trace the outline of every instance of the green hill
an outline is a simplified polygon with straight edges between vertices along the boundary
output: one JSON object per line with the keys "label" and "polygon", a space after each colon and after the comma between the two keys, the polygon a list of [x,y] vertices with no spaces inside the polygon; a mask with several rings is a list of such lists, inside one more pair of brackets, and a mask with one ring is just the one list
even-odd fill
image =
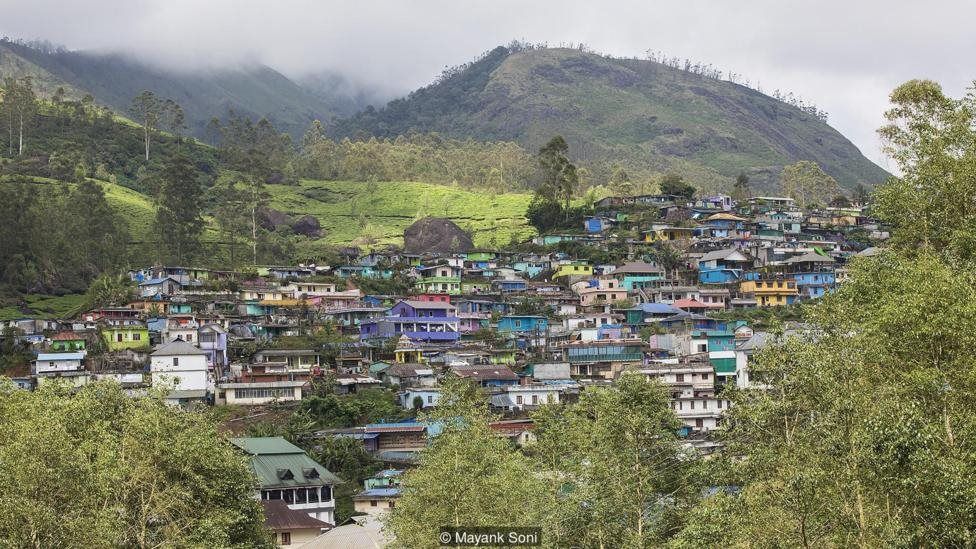
{"label": "green hill", "polygon": [[189,132],[200,137],[204,136],[206,125],[212,117],[225,117],[231,110],[255,119],[266,117],[279,129],[298,138],[314,119],[327,120],[336,115],[348,114],[360,106],[355,97],[335,96],[333,101],[327,94],[306,89],[271,68],[262,65],[216,70],[175,71],[151,65],[120,55],[70,51],[45,51],[11,42],[0,42],[0,77],[29,75],[34,77],[37,89],[44,95],[51,95],[60,85],[76,100],[86,93],[92,94],[98,103],[122,114],[127,113],[133,97],[143,90],[151,90],[159,96],[172,99],[183,107]]}
{"label": "green hill", "polygon": [[476,246],[508,243],[514,233],[517,239],[525,239],[536,233],[523,217],[531,196],[515,193],[497,195],[485,192],[470,191],[442,185],[408,182],[365,183],[361,182],[313,181],[304,180],[298,186],[274,185],[268,187],[272,196],[271,207],[296,217],[307,214],[315,216],[322,226],[323,235],[321,239],[301,241],[299,249],[308,252],[330,245],[343,244],[376,245],[381,244],[402,244],[403,230],[416,220],[427,215],[450,218],[463,229],[472,231]]}
{"label": "green hill", "polygon": [[567,138],[573,157],[583,164],[607,161],[645,172],[676,171],[706,187],[725,185],[742,170],[748,173],[759,188],[771,189],[783,165],[802,160],[816,161],[844,187],[882,182],[888,174],[863,156],[849,140],[814,115],[741,85],[702,76],[648,60],[616,59],[572,49],[498,48],[473,63],[449,72],[437,82],[394,101],[381,110],[368,109],[338,124],[335,130],[340,136],[370,135],[392,137],[412,131],[439,132],[453,137],[489,140],[516,140],[533,151],[557,133]]}

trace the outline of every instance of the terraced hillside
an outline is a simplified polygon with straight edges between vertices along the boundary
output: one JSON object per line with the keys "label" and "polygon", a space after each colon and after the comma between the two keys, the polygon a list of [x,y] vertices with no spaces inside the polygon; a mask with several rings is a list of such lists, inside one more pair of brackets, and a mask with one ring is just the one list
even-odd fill
{"label": "terraced hillside", "polygon": [[309,214],[315,216],[322,225],[323,234],[322,238],[301,243],[302,249],[311,251],[318,247],[334,244],[402,244],[403,230],[417,219],[429,215],[449,218],[464,229],[473,232],[475,246],[486,246],[492,243],[505,244],[515,235],[518,239],[526,239],[536,233],[523,216],[531,196],[517,193],[498,195],[469,191],[447,186],[412,182],[394,182],[372,183],[304,180],[298,186],[270,185],[271,207],[294,216]]}

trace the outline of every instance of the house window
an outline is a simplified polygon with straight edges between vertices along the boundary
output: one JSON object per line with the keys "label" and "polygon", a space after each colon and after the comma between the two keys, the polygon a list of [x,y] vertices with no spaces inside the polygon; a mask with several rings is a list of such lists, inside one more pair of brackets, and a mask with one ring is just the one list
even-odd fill
{"label": "house window", "polygon": [[122,342],[123,340],[123,334],[121,333],[117,333],[116,340],[118,342]]}
{"label": "house window", "polygon": [[693,410],[695,409],[695,401],[690,401],[690,409]]}
{"label": "house window", "polygon": [[370,500],[370,506],[372,507],[376,507],[378,503],[377,500]]}
{"label": "house window", "polygon": [[538,395],[532,395],[532,404],[537,406],[539,398]]}
{"label": "house window", "polygon": [[322,486],[321,489],[321,502],[327,502],[332,499],[331,486]]}
{"label": "house window", "polygon": [[296,493],[296,503],[301,504],[308,503],[307,490],[304,488],[299,488]]}
{"label": "house window", "polygon": [[703,428],[703,419],[699,418],[695,421],[696,428]]}
{"label": "house window", "polygon": [[133,333],[132,337],[133,341],[140,341],[141,339],[141,334],[139,333]]}
{"label": "house window", "polygon": [[432,395],[428,395],[427,398],[427,402],[428,404],[432,404],[433,402],[433,397]]}
{"label": "house window", "polygon": [[516,396],[516,404],[520,405],[523,404],[523,398],[521,395],[517,395],[519,396]]}
{"label": "house window", "polygon": [[186,342],[187,340],[189,342],[193,340],[193,335],[191,334],[187,334],[186,338]]}
{"label": "house window", "polygon": [[280,541],[280,545],[290,545],[291,543],[291,537],[290,532],[282,532],[281,534]]}
{"label": "house window", "polygon": [[680,383],[684,382],[684,374],[676,374],[676,382]]}
{"label": "house window", "polygon": [[172,364],[175,368],[175,366],[179,366],[179,361],[178,357],[173,357],[172,362],[174,363]]}

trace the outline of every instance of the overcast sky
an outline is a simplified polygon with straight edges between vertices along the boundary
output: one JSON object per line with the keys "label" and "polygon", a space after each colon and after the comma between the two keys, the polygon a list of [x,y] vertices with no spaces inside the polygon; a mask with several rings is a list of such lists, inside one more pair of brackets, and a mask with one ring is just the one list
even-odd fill
{"label": "overcast sky", "polygon": [[953,95],[961,95],[976,77],[976,2],[965,0],[829,0],[807,1],[775,0],[581,1],[495,0],[474,2],[461,0],[336,1],[322,0],[82,0],[0,0],[0,34],[29,39],[42,38],[76,49],[117,50],[184,68],[259,60],[293,77],[325,69],[335,69],[367,87],[398,95],[431,81],[444,67],[465,62],[480,53],[515,39],[553,44],[582,42],[599,51],[622,56],[643,56],[648,49],[705,62],[744,75],[768,93],[778,88],[813,102],[830,114],[829,122],[884,168],[894,168],[882,155],[876,134],[891,88],[908,79],[922,77],[937,80]]}

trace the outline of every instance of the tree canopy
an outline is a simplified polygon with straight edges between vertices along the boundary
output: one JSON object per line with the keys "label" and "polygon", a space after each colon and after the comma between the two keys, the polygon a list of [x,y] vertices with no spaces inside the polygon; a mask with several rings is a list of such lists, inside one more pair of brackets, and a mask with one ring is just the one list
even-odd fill
{"label": "tree canopy", "polygon": [[242,454],[222,438],[209,416],[168,406],[156,397],[133,398],[112,382],[94,383],[75,390],[55,384],[45,384],[35,391],[17,390],[8,380],[0,386],[0,539],[14,547],[157,547],[164,546],[257,547],[270,546],[259,502],[253,498],[254,479]]}

